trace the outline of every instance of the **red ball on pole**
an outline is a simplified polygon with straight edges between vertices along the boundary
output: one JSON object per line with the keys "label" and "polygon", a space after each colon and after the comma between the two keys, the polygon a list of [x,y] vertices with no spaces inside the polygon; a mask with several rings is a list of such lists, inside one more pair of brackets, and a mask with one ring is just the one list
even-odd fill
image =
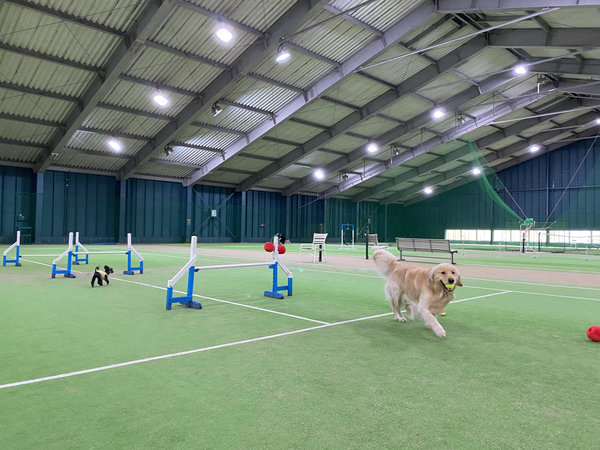
{"label": "red ball on pole", "polygon": [[265,251],[269,252],[273,252],[275,249],[275,245],[271,242],[266,242],[264,245],[264,247]]}
{"label": "red ball on pole", "polygon": [[285,254],[286,250],[285,246],[283,244],[279,244],[281,245],[278,245],[278,253],[281,254]]}

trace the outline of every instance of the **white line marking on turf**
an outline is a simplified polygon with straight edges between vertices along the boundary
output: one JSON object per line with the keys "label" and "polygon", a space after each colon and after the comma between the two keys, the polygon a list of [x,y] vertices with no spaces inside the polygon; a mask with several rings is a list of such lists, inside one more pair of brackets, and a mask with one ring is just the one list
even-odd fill
{"label": "white line marking on turf", "polygon": [[[307,321],[315,323],[328,324],[328,322],[312,319],[305,317],[272,310],[235,302],[194,294],[193,295],[194,297],[203,298],[217,302],[224,303],[270,313]],[[166,291],[168,288],[152,285],[147,283],[119,278],[114,276],[110,279],[128,283],[135,284],[147,287],[149,287]],[[50,265],[35,261],[27,260],[28,261],[38,264],[51,267]],[[184,291],[174,290],[175,293],[186,294]],[[73,272],[82,273],[90,273],[86,272],[72,270]]]}
{"label": "white line marking on turf", "polygon": [[450,303],[458,303],[470,300],[489,297],[513,292],[515,291],[502,291],[500,292],[499,292],[488,294],[483,295],[469,298],[456,300],[451,301]]}
{"label": "white line marking on turf", "polygon": [[[151,357],[119,363],[88,369],[33,379],[10,383],[0,385],[0,389],[15,387],[70,377],[84,374],[97,372],[148,362],[181,356],[240,345],[303,333],[309,331],[341,325],[392,315],[392,312],[362,317],[333,323],[329,323],[312,327],[249,339],[179,352]],[[454,301],[450,303],[462,302],[501,294],[497,293]]]}

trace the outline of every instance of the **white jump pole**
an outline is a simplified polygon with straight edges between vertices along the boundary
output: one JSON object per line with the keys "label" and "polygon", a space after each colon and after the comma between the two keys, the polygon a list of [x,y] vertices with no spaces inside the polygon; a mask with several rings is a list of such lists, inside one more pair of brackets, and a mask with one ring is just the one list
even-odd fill
{"label": "white jump pole", "polygon": [[[190,256],[188,261],[177,273],[172,279],[168,280],[167,286],[166,309],[171,310],[172,303],[181,303],[189,307],[200,309],[203,307],[200,303],[193,300],[193,284],[194,280],[195,264],[197,257],[196,252],[197,240],[197,236],[191,236],[190,252]],[[184,275],[187,270],[188,274],[188,283],[186,296],[178,297],[173,297],[173,288],[176,282]]]}
{"label": "white jump pole", "polygon": [[[21,266],[21,263],[19,262],[20,254],[20,231],[17,231],[16,241],[7,249],[3,252],[3,266],[5,267],[7,263],[15,263],[15,266]],[[14,260],[7,259],[7,255],[15,246],[16,248],[16,255]]]}
{"label": "white jump pole", "polygon": [[[75,278],[76,276],[71,271],[72,264],[73,244],[73,232],[69,232],[68,248],[60,255],[53,261],[52,269],[52,273],[51,277],[54,278],[58,274],[62,274],[68,278]],[[63,257],[68,256],[67,261],[67,270],[57,270],[56,266]]]}
{"label": "white jump pole", "polygon": [[[75,250],[73,254],[74,259],[73,264],[79,264],[79,262],[84,262],[88,265],[88,258],[90,254],[127,254],[127,270],[124,270],[122,274],[133,275],[137,269],[142,275],[143,271],[143,257],[132,245],[131,233],[127,233],[127,250],[101,251],[88,251],[86,247],[79,242],[79,232],[76,232],[75,237]],[[131,253],[135,253],[138,257],[140,261],[140,265],[137,267],[132,267],[131,262]],[[84,254],[87,256],[80,258],[78,254]]]}
{"label": "white jump pole", "polygon": [[[201,304],[192,300],[193,296],[194,273],[201,270],[265,266],[273,270],[273,285],[271,291],[265,291],[263,295],[275,298],[284,298],[278,291],[287,290],[288,296],[292,296],[292,283],[293,277],[292,273],[279,259],[277,236],[274,238],[274,242],[273,260],[268,262],[250,263],[244,263],[195,267],[196,258],[197,258],[196,252],[197,236],[192,236],[190,252],[190,258],[186,264],[178,272],[172,279],[168,280],[167,287],[166,309],[171,310],[172,303],[181,303],[189,307],[200,309],[203,308]],[[186,296],[173,298],[173,285],[181,278],[186,271],[188,272],[188,286]],[[288,282],[287,286],[278,286],[277,268],[281,267],[288,277]]]}

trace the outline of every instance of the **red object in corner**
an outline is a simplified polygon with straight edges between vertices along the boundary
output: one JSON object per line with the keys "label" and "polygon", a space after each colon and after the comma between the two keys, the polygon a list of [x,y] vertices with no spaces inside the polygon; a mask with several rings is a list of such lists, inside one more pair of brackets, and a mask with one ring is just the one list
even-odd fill
{"label": "red object in corner", "polygon": [[600,326],[595,325],[590,327],[587,331],[587,337],[593,341],[598,342],[600,342]]}

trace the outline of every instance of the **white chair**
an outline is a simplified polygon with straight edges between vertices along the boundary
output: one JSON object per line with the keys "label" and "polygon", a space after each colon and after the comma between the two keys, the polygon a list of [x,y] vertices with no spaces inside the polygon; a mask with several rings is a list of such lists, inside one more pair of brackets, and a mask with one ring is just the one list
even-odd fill
{"label": "white chair", "polygon": [[368,234],[368,243],[369,247],[371,247],[375,249],[380,249],[389,248],[389,245],[386,243],[379,243],[378,240],[378,235],[376,234]]}
{"label": "white chair", "polygon": [[320,251],[324,257],[325,253],[326,247],[326,239],[329,233],[314,233],[312,243],[306,243],[300,244],[300,256],[302,255],[302,251],[308,251],[312,252],[313,256],[313,263],[317,262],[317,256]]}

